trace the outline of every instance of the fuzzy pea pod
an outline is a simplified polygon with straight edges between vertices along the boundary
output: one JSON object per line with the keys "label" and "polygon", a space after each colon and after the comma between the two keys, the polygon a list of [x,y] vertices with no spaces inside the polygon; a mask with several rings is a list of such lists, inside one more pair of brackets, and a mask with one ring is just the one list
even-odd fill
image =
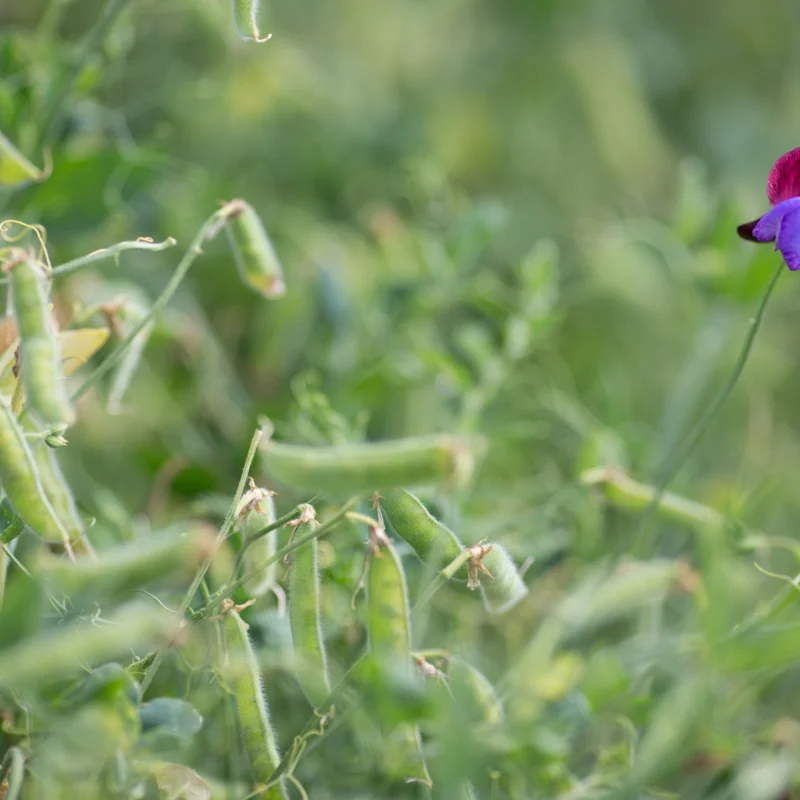
{"label": "fuzzy pea pod", "polygon": [[276,480],[299,491],[324,492],[349,495],[404,486],[417,487],[442,484],[449,489],[465,485],[471,477],[476,461],[483,449],[482,439],[472,437],[460,437],[443,435],[366,443],[314,447],[268,441],[261,446],[266,468]]}
{"label": "fuzzy pea pod", "polygon": [[[222,672],[235,698],[246,750],[255,784],[267,784],[281,761],[276,736],[273,730],[263,690],[262,679],[257,659],[244,622],[231,601],[227,601],[224,612],[226,648]],[[282,783],[260,796],[273,800],[288,797]]]}
{"label": "fuzzy pea pod", "polygon": [[[385,541],[371,560],[368,577],[368,597],[367,624],[371,656],[386,668],[404,670],[411,669],[411,627],[409,598],[402,562],[391,542]],[[391,771],[403,773],[406,780],[418,781],[430,786],[431,778],[422,751],[422,744],[418,726],[410,722],[404,722],[388,733],[386,752],[387,761]]]}
{"label": "fuzzy pea pod", "polygon": [[[434,517],[430,513],[423,503],[412,493],[402,488],[386,491],[380,498],[380,506],[392,529],[398,536],[405,540],[423,562],[434,567],[451,563],[463,552],[464,546],[455,533]],[[465,564],[455,576],[467,580],[467,568]]]}
{"label": "fuzzy pea pod", "polygon": [[238,514],[239,520],[238,528],[242,539],[242,546],[246,548],[242,560],[244,574],[248,576],[244,583],[244,588],[252,597],[260,597],[277,586],[277,561],[262,568],[263,564],[273,557],[277,549],[277,529],[250,542],[251,538],[276,521],[276,516],[272,493],[253,484],[241,500]]}
{"label": "fuzzy pea pod", "polygon": [[38,536],[46,541],[68,545],[70,541],[70,535],[56,513],[42,485],[35,461],[22,430],[15,417],[8,401],[0,396],[0,483],[13,509]]}
{"label": "fuzzy pea pod", "polygon": [[514,607],[528,594],[528,590],[511,557],[503,547],[494,543],[491,550],[483,557],[483,564],[491,575],[491,580],[481,580],[480,584],[481,592],[486,610],[491,613],[503,613]]}
{"label": "fuzzy pea pod", "polygon": [[286,292],[280,263],[261,220],[253,208],[244,200],[236,199],[226,205],[224,211],[226,222],[226,229],[242,281],[249,287],[269,299],[280,297]]}
{"label": "fuzzy pea pod", "polygon": [[63,430],[74,422],[74,412],[70,405],[66,392],[59,341],[49,311],[46,277],[31,253],[16,251],[8,267],[11,272],[12,299],[19,332],[22,367],[21,375],[31,408],[43,422],[53,430]]}
{"label": "fuzzy pea pod", "polygon": [[[310,702],[315,706],[322,705],[330,693],[327,659],[321,621],[321,592],[318,559],[318,541],[313,539],[295,551],[292,565],[289,602],[289,615],[297,669],[297,679]],[[299,523],[296,527],[296,536],[302,537],[312,532],[318,525],[313,507],[307,505],[298,519]]]}

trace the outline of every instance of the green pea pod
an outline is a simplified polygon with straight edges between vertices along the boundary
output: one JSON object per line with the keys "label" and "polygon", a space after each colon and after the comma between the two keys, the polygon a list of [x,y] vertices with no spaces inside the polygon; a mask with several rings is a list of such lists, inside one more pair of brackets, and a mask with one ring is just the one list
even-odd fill
{"label": "green pea pod", "polygon": [[238,199],[228,203],[224,210],[227,234],[233,250],[238,270],[243,281],[246,285],[266,298],[278,298],[286,292],[280,263],[260,218],[255,211],[246,201]]}
{"label": "green pea pod", "polygon": [[49,310],[46,277],[32,255],[20,250],[15,253],[10,263],[13,305],[19,331],[22,366],[21,376],[31,408],[46,425],[55,430],[62,430],[74,422],[74,412],[69,403],[65,387],[60,347]]}
{"label": "green pea pod", "polygon": [[[295,551],[291,573],[289,604],[289,615],[297,669],[297,679],[310,702],[315,706],[322,705],[330,693],[330,686],[324,640],[321,622],[321,603],[318,558],[318,541],[314,539]],[[296,528],[296,536],[301,537],[311,533],[318,524],[312,515],[314,508],[307,506],[312,511],[304,516],[311,517]]]}
{"label": "green pea pod", "polygon": [[232,0],[232,7],[235,25],[240,36],[244,39],[249,39],[258,42],[263,42],[271,38],[271,34],[264,37],[260,34],[259,21],[260,0]]}
{"label": "green pea pod", "polygon": [[[369,567],[367,623],[371,656],[386,668],[393,670],[411,670],[411,627],[408,591],[401,559],[391,543],[385,543],[372,559]],[[418,781],[430,786],[431,778],[422,751],[422,744],[418,725],[405,721],[388,733],[385,751],[388,766],[391,772],[402,772],[405,780]]]}
{"label": "green pea pod", "polygon": [[[225,635],[227,648],[223,664],[223,676],[231,688],[236,702],[245,746],[255,784],[267,784],[281,760],[276,737],[272,727],[262,685],[262,680],[258,662],[247,632],[247,626],[233,607],[225,613]],[[261,796],[272,799],[288,797],[282,783]]]}
{"label": "green pea pod", "polygon": [[57,515],[42,485],[35,461],[22,430],[17,421],[7,400],[0,396],[0,482],[13,509],[38,536],[46,541],[64,544],[70,543],[70,535]]}
{"label": "green pea pod", "polygon": [[260,566],[273,557],[277,549],[277,529],[260,537],[248,545],[250,538],[269,525],[273,524],[276,519],[275,508],[270,492],[255,486],[243,496],[239,510],[239,531],[242,538],[242,545],[246,547],[242,561],[244,574],[249,576],[244,584],[246,590],[252,597],[260,597],[277,585],[277,562],[264,567]]}
{"label": "green pea pod", "polygon": [[465,485],[471,477],[476,460],[484,447],[481,439],[473,437],[434,436],[360,444],[339,445],[319,447],[288,444],[269,441],[261,445],[266,468],[275,479],[295,490],[349,495],[404,486],[417,487],[440,484],[452,489]]}
{"label": "green pea pod", "polygon": [[452,657],[449,662],[448,669],[448,675],[455,702],[468,712],[471,719],[477,723],[481,722],[491,725],[495,725],[501,722],[504,717],[503,704],[489,680],[476,668],[460,658]]}
{"label": "green pea pod", "polygon": [[[393,531],[410,545],[421,561],[433,568],[438,568],[454,561],[463,551],[464,547],[456,534],[431,515],[422,502],[413,494],[403,489],[386,491],[380,498],[380,506]],[[467,580],[467,569],[466,564],[455,576]]]}
{"label": "green pea pod", "polygon": [[486,610],[491,613],[503,613],[511,609],[528,594],[528,590],[521,577],[511,557],[503,547],[494,543],[491,550],[487,553],[483,560],[484,565],[493,577],[481,580],[481,592]]}

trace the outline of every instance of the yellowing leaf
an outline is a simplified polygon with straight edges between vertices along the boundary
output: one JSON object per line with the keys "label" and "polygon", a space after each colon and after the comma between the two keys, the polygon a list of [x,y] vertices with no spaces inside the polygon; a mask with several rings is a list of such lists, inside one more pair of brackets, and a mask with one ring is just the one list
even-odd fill
{"label": "yellowing leaf", "polygon": [[47,177],[47,171],[38,168],[24,157],[4,135],[0,132],[0,186],[14,186],[31,181],[39,181]]}
{"label": "yellowing leaf", "polygon": [[64,374],[69,375],[85,364],[92,356],[102,348],[109,338],[109,331],[105,328],[83,328],[81,329],[61,331],[59,337]]}

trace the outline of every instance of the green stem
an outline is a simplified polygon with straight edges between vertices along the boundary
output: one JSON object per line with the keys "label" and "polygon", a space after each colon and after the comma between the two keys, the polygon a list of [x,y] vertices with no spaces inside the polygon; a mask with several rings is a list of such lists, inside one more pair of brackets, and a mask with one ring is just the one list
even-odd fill
{"label": "green stem", "polygon": [[737,383],[744,369],[763,319],[766,307],[784,267],[783,261],[776,268],[772,275],[755,314],[750,320],[749,329],[733,369],[728,379],[679,447],[665,463],[658,473],[652,498],[642,513],[633,533],[635,537],[645,522],[659,506],[669,484],[689,457],[724,405]]}
{"label": "green stem", "polygon": [[[178,610],[177,615],[182,620],[186,613],[192,600],[199,588],[219,548],[232,530],[236,518],[236,514],[241,498],[244,493],[251,466],[256,454],[263,431],[259,428],[253,436],[231,507],[210,552],[198,570]],[[166,654],[168,648],[161,648],[148,666],[141,680],[141,695],[143,696],[152,681]]]}
{"label": "green stem", "polygon": [[412,615],[417,614],[444,585],[470,560],[470,554],[466,549],[454,559],[454,560],[444,567],[428,585],[422,593],[412,609]]}
{"label": "green stem", "polygon": [[132,241],[123,241],[107,248],[101,248],[83,256],[64,263],[53,268],[51,274],[53,276],[61,276],[78,270],[95,262],[118,256],[122,252],[129,250],[146,250],[156,252],[176,246],[177,242],[172,236],[161,242],[156,242],[145,239],[139,239]]}
{"label": "green stem", "polygon": [[101,378],[113,369],[140,332],[165,308],[196,259],[202,252],[202,245],[217,234],[224,210],[220,209],[206,220],[181,260],[167,285],[148,311],[131,329],[126,337],[110,355],[100,364],[95,369],[73,393],[71,400],[75,402],[81,397]]}

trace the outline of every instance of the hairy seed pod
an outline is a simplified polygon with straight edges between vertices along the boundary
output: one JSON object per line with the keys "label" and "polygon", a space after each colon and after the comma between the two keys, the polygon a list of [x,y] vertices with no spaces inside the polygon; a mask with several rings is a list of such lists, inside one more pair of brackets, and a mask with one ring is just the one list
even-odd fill
{"label": "hairy seed pod", "polygon": [[60,348],[49,310],[46,283],[46,277],[32,255],[23,251],[19,251],[10,264],[13,306],[19,330],[22,365],[22,380],[31,408],[45,424],[54,429],[64,429],[74,421],[74,413],[68,401],[64,380]]}
{"label": "hairy seed pod", "polygon": [[226,231],[233,250],[236,262],[241,278],[246,285],[266,298],[278,298],[286,292],[281,265],[261,220],[255,211],[246,201],[238,199],[232,201],[225,206]]}
{"label": "hairy seed pod", "polygon": [[511,557],[503,547],[495,543],[482,561],[492,578],[481,580],[481,592],[486,610],[491,613],[503,613],[511,609],[528,594],[528,590]]}
{"label": "hairy seed pod", "polygon": [[[371,560],[368,578],[368,596],[367,625],[370,647],[370,655],[385,667],[404,670],[411,668],[411,625],[408,592],[402,562],[393,545],[387,541]],[[388,733],[386,750],[387,764],[392,772],[401,772],[407,780],[418,781],[430,786],[430,775],[422,753],[422,744],[418,725],[405,721]]]}
{"label": "hairy seed pod", "polygon": [[25,439],[24,434],[15,417],[8,401],[0,396],[0,484],[15,511],[36,534],[46,541],[64,544],[71,542],[69,534],[55,512],[42,485],[34,459]]}
{"label": "hairy seed pod", "polygon": [[[318,541],[314,539],[295,551],[292,564],[289,600],[289,615],[297,669],[297,679],[310,702],[315,706],[321,705],[330,694],[330,685],[324,639],[321,622],[321,592],[318,559]],[[299,519],[304,521],[296,527],[296,536],[301,537],[311,533],[318,524],[313,514],[313,507],[306,505],[306,509]]]}
{"label": "hairy seed pod", "polygon": [[446,436],[435,436],[369,443],[318,447],[280,443],[269,441],[261,445],[266,468],[276,480],[299,491],[320,492],[351,495],[358,493],[404,486],[417,487],[442,484],[449,488],[456,488],[464,485],[471,477],[476,459],[482,449],[481,439]]}
{"label": "hairy seed pod", "polygon": [[248,576],[244,583],[245,590],[253,597],[260,597],[277,585],[277,562],[264,567],[260,566],[273,557],[277,549],[277,530],[272,531],[249,544],[250,539],[264,528],[274,523],[276,519],[275,509],[271,494],[268,490],[253,486],[242,498],[238,512],[239,523],[238,527],[245,550],[242,562],[244,574]]}
{"label": "hairy seed pod", "polygon": [[[280,763],[280,755],[275,734],[272,727],[262,685],[262,680],[258,662],[247,632],[247,627],[236,610],[231,605],[225,613],[225,629],[226,651],[223,663],[223,676],[232,690],[236,703],[246,750],[255,784],[266,784]],[[269,798],[283,798],[287,795],[282,785],[261,796]]]}
{"label": "hairy seed pod", "polygon": [[[402,489],[387,490],[380,498],[380,506],[392,529],[398,536],[407,542],[423,563],[437,569],[453,561],[462,553],[464,546],[454,532],[432,516],[422,502],[412,493]],[[455,575],[459,578],[467,580],[467,569],[466,565]]]}
{"label": "hairy seed pod", "polygon": [[455,701],[468,710],[473,721],[494,725],[499,724],[504,718],[503,704],[489,680],[476,668],[464,660],[457,657],[451,657],[448,667],[448,676]]}
{"label": "hairy seed pod", "polygon": [[260,34],[259,21],[260,0],[232,0],[232,7],[235,25],[240,36],[244,39],[253,40],[260,43],[266,41],[271,38],[271,34],[264,37]]}

